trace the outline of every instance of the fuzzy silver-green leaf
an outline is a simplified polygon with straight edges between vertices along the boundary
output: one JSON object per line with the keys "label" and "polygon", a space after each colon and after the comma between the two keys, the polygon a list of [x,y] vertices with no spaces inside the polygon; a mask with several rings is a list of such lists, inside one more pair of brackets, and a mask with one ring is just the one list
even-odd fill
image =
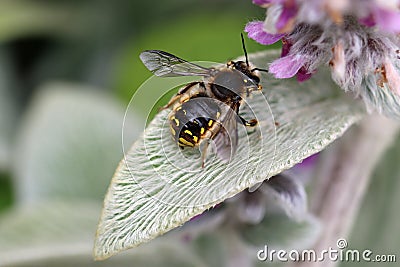
{"label": "fuzzy silver-green leaf", "polygon": [[[347,96],[330,80],[329,73],[323,71],[313,76],[308,82],[299,83],[295,80],[277,80],[263,73],[262,79],[263,93],[255,93],[248,101],[248,107],[241,107],[241,115],[248,120],[255,116],[259,121],[259,127],[255,130],[239,128],[239,145],[233,160],[228,164],[220,160],[211,152],[207,158],[205,168],[201,168],[199,153],[191,149],[180,150],[170,136],[167,117],[170,110],[161,111],[149,125],[140,139],[136,141],[120,163],[112,180],[106,197],[96,236],[94,252],[95,259],[104,259],[123,250],[137,246],[181,225],[186,221],[232,196],[258,183],[291,167],[305,158],[321,150],[343,134],[345,130],[363,116],[364,111],[360,104]],[[258,67],[265,68],[266,64],[279,57],[279,51],[268,51],[250,55],[250,60]]]}
{"label": "fuzzy silver-green leaf", "polygon": [[[113,172],[113,166],[118,160],[121,154],[120,139],[120,129],[124,111],[121,104],[103,94],[96,93],[94,88],[64,83],[52,83],[43,86],[35,96],[22,123],[21,130],[17,138],[16,154],[18,159],[13,166],[17,185],[17,196],[19,204],[29,204],[36,201],[45,201],[49,198],[82,198],[101,199],[104,194],[104,188],[108,182],[108,178]],[[126,124],[125,131],[131,136],[138,136],[139,132],[134,129],[131,124]]]}

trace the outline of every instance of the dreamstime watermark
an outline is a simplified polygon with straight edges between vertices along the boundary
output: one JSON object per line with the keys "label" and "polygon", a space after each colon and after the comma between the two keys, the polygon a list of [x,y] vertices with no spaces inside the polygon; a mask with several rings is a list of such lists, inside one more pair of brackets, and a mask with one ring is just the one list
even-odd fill
{"label": "dreamstime watermark", "polygon": [[322,262],[326,261],[341,262],[374,262],[385,263],[396,262],[397,258],[395,254],[375,254],[369,249],[362,250],[354,249],[347,249],[348,244],[347,239],[341,238],[336,241],[336,248],[330,247],[318,252],[312,249],[300,250],[280,250],[270,249],[266,244],[263,249],[262,249],[257,252],[257,257],[259,261],[277,262],[275,261],[284,262],[292,261],[309,262]]}

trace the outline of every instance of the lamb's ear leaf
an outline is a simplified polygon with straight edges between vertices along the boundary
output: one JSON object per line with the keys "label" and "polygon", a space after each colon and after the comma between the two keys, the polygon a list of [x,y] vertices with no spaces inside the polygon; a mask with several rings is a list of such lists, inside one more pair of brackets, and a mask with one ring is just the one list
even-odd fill
{"label": "lamb's ear leaf", "polygon": [[[19,204],[29,204],[35,201],[46,201],[50,198],[80,198],[101,200],[104,195],[105,188],[117,162],[122,154],[121,137],[122,122],[124,114],[124,106],[106,94],[99,93],[97,88],[67,83],[54,82],[43,86],[39,89],[29,106],[17,137],[15,153],[16,158],[13,166]],[[125,125],[125,132],[127,136],[139,136],[139,130],[131,126],[135,118],[131,116],[131,122]]]}
{"label": "lamb's ear leaf", "polygon": [[2,214],[0,221],[0,266],[30,267],[37,266],[117,266],[124,267],[132,266],[132,261],[137,266],[192,266],[203,267],[208,266],[183,243],[165,236],[148,245],[142,246],[138,249],[101,263],[94,262],[92,258],[92,251],[93,233],[96,227],[97,220],[96,216],[101,208],[98,202],[79,199],[74,201],[49,201],[13,208]]}
{"label": "lamb's ear leaf", "polygon": [[[191,149],[180,150],[170,136],[169,129],[168,110],[161,111],[149,125],[142,136],[127,153],[117,169],[105,198],[104,205],[97,232],[94,253],[95,259],[104,259],[120,251],[137,246],[181,225],[193,217],[247,188],[256,184],[291,167],[305,158],[321,150],[344,133],[347,128],[362,118],[365,112],[363,106],[343,93],[331,80],[328,72],[321,71],[302,84],[293,79],[285,80],[277,80],[266,74],[262,74],[261,81],[263,93],[255,92],[247,103],[252,112],[244,104],[240,114],[247,119],[255,116],[259,121],[259,127],[256,131],[239,129],[239,146],[233,159],[228,165],[217,158],[207,159],[205,168],[201,168],[200,155]],[[250,60],[258,67],[265,68],[268,63],[279,57],[279,51],[268,51],[249,55]],[[271,119],[270,107],[275,121]]]}
{"label": "lamb's ear leaf", "polygon": [[[0,250],[1,266],[23,266],[30,262],[50,260],[56,258],[63,258],[80,255],[90,254],[92,236],[96,223],[96,214],[101,208],[99,204],[92,201],[88,202],[72,200],[65,202],[52,200],[45,202],[38,202],[23,206],[15,207],[3,213],[0,219],[0,234],[2,237],[0,241]],[[35,266],[46,266],[39,264]]]}

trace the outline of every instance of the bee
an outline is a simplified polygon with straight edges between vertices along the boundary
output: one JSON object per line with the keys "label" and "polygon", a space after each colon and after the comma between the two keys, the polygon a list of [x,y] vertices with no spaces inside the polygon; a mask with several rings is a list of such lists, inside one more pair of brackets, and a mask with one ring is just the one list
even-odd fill
{"label": "bee", "polygon": [[179,90],[171,99],[164,108],[173,108],[168,118],[170,122],[170,130],[173,138],[180,148],[189,147],[199,147],[201,151],[202,168],[204,165],[207,148],[211,139],[215,142],[217,156],[225,161],[229,161],[236,151],[238,144],[238,134],[237,127],[239,123],[249,127],[254,127],[258,123],[256,119],[246,120],[239,115],[239,109],[244,98],[249,96],[252,91],[261,90],[259,71],[268,71],[263,69],[252,67],[249,62],[242,33],[241,38],[246,61],[228,61],[225,66],[208,68],[189,62],[167,52],[156,50],[147,50],[140,53],[140,58],[146,67],[157,76],[162,77],[191,76],[202,76],[204,80],[190,82]]}

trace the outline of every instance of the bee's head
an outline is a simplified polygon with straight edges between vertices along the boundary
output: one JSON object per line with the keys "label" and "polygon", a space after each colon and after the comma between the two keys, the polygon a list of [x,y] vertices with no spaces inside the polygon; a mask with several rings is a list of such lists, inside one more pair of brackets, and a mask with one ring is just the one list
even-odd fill
{"label": "bee's head", "polygon": [[255,68],[251,68],[251,66],[248,62],[240,61],[230,61],[227,63],[227,67],[231,69],[234,69],[241,72],[243,74],[251,81],[248,82],[258,86],[260,82],[260,79],[258,71],[261,69]]}
{"label": "bee's head", "polygon": [[226,66],[230,69],[234,69],[241,72],[241,73],[245,75],[245,77],[244,81],[247,86],[248,90],[251,90],[252,87],[257,87],[258,91],[262,89],[262,86],[258,83],[260,83],[260,80],[259,71],[267,72],[269,71],[265,69],[255,68],[251,67],[250,62],[249,64],[248,56],[245,45],[243,34],[241,32],[241,38],[243,50],[245,57],[246,62],[242,61],[229,61]]}

